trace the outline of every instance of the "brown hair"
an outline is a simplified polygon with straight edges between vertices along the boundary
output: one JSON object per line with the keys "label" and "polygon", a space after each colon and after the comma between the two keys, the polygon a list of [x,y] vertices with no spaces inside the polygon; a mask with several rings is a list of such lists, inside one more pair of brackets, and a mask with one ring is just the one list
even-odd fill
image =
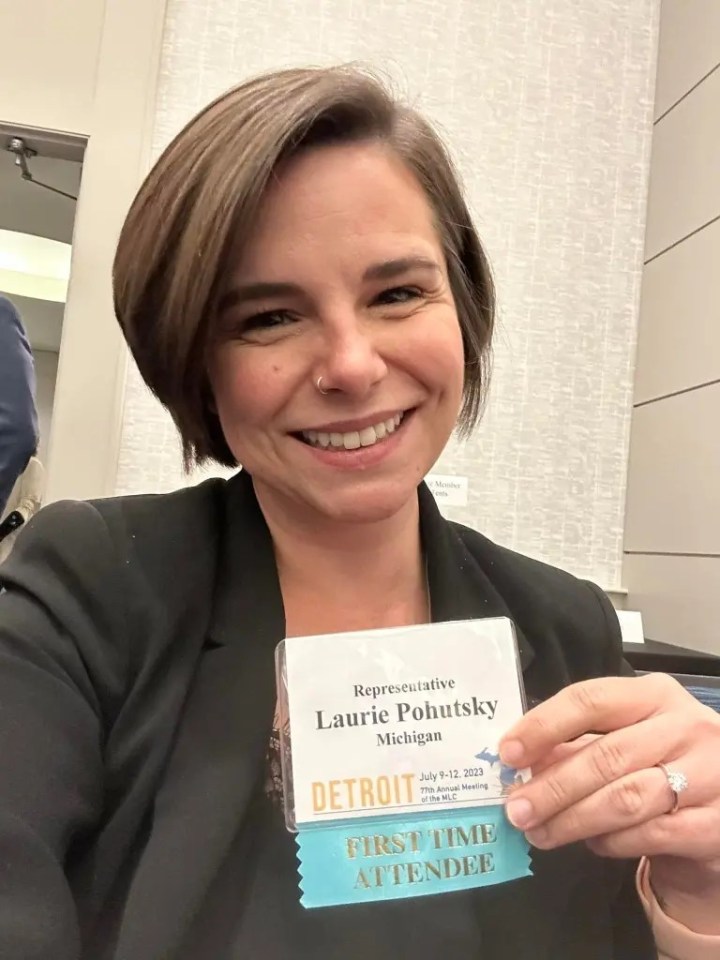
{"label": "brown hair", "polygon": [[236,463],[213,411],[207,373],[207,359],[215,314],[230,261],[251,231],[266,185],[278,164],[302,150],[325,144],[370,140],[386,142],[417,177],[435,213],[462,332],[465,355],[464,401],[458,423],[465,433],[477,422],[484,397],[494,314],[494,291],[490,268],[464,200],[453,165],[438,135],[419,113],[398,101],[376,76],[353,66],[284,70],[250,80],[222,95],[192,120],[168,146],[144,182],[128,214],[119,241],[113,271],[115,312],[145,382],[170,412],[181,434],[186,467],[210,459],[232,467]]}

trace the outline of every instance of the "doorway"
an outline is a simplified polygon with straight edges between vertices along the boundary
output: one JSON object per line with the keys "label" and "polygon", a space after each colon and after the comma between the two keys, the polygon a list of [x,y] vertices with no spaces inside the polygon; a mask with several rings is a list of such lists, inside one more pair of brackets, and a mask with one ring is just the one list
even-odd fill
{"label": "doorway", "polygon": [[62,336],[77,200],[80,187],[86,141],[81,137],[0,122],[0,294],[10,300],[19,313],[32,349],[37,383],[36,400],[40,436],[38,456],[47,471],[57,372],[62,346]]}

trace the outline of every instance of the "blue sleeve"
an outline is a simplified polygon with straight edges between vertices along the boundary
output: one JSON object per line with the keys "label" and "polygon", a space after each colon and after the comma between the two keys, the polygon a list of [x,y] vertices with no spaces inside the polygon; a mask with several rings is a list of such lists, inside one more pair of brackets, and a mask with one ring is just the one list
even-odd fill
{"label": "blue sleeve", "polygon": [[37,445],[38,437],[37,416],[35,402],[35,377],[32,353],[18,312],[10,301],[0,295],[0,517],[2,515],[15,482],[24,470]]}

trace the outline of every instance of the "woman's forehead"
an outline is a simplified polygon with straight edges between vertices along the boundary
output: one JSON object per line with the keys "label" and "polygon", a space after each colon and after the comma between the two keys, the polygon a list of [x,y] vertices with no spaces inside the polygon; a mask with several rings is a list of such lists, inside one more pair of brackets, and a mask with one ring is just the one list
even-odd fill
{"label": "woman's forehead", "polygon": [[329,261],[349,257],[358,259],[357,268],[364,271],[375,263],[405,257],[438,257],[439,243],[429,202],[414,176],[399,159],[378,145],[356,144],[314,150],[300,156],[275,179],[263,199],[254,228],[250,233],[238,268],[244,274],[270,270],[273,274],[321,257]]}

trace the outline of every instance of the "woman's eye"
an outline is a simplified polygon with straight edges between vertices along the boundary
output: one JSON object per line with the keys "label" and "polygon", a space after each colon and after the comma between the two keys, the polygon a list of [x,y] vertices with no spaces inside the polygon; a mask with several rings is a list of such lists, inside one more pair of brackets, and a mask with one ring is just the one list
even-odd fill
{"label": "woman's eye", "polygon": [[278,328],[292,322],[292,317],[286,311],[280,310],[263,312],[247,318],[241,324],[242,333]]}
{"label": "woman's eye", "polygon": [[416,287],[406,287],[392,288],[384,291],[376,298],[376,302],[387,305],[402,304],[408,303],[420,297],[422,292]]}

